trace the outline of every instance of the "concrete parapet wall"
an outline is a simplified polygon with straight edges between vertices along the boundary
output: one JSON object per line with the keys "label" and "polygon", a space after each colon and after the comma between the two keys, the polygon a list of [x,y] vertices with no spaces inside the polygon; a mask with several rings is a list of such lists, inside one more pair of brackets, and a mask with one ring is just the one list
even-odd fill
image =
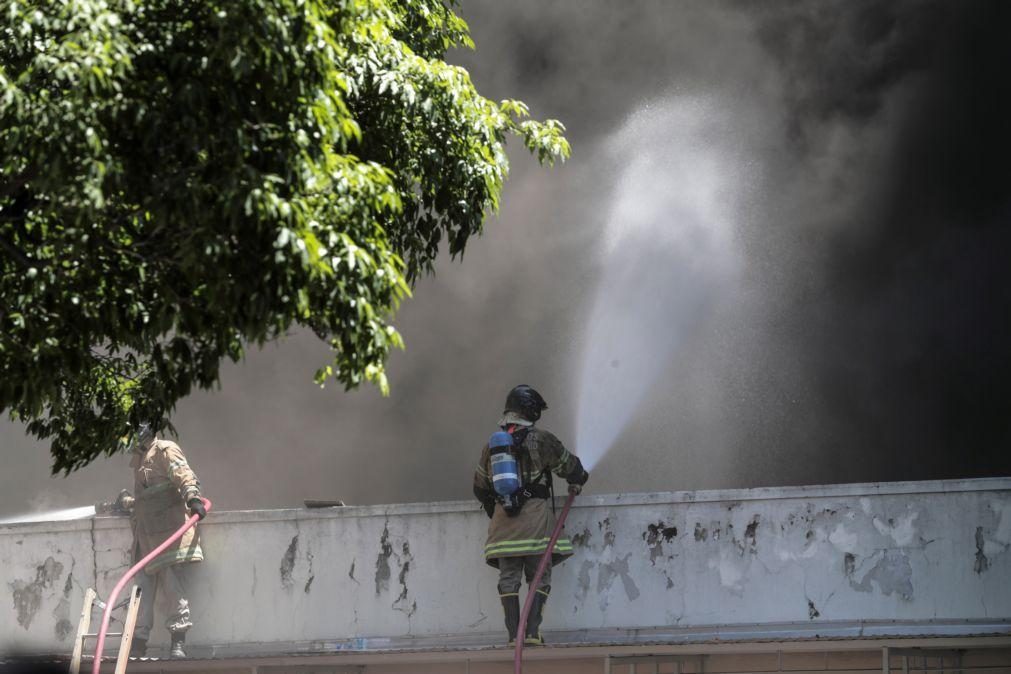
{"label": "concrete parapet wall", "polygon": [[[977,480],[581,497],[566,526],[577,553],[556,570],[544,627],[550,631],[852,621],[1002,620],[1011,616],[1011,479]],[[495,572],[481,558],[487,519],[475,503],[455,502],[315,510],[214,512],[201,526],[206,561],[196,569],[191,644],[221,644],[344,640],[477,634],[502,631]],[[85,587],[96,586],[103,598],[129,563],[130,530],[126,518],[101,518],[77,521],[0,526],[0,646],[31,652],[70,651]],[[159,624],[152,639],[168,638]]]}

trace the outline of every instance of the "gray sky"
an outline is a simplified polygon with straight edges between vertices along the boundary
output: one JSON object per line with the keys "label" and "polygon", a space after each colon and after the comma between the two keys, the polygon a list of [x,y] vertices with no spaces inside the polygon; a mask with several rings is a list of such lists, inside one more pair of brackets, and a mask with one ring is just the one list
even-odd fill
{"label": "gray sky", "polygon": [[[997,29],[1009,17],[1000,3],[882,2],[762,3],[570,0],[564,2],[465,0],[462,12],[470,24],[478,51],[453,54],[487,97],[524,99],[538,118],[557,117],[567,125],[574,156],[565,166],[543,170],[515,144],[501,211],[459,262],[443,258],[396,319],[408,347],[390,363],[392,396],[316,388],[310,379],[328,353],[311,335],[297,334],[224,369],[221,391],[194,393],[173,416],[182,444],[211,498],[224,509],[291,506],[307,498],[342,498],[355,504],[469,498],[473,465],[512,384],[527,383],[539,389],[550,405],[542,423],[575,449],[579,373],[589,320],[608,259],[602,250],[629,163],[644,157],[658,166],[645,193],[663,208],[684,188],[682,174],[663,161],[664,153],[679,153],[686,128],[707,130],[706,148],[728,158],[730,224],[741,267],[734,282],[708,303],[672,351],[654,357],[655,378],[588,486],[594,493],[1011,474],[1009,389],[1008,168],[1008,45]],[[0,514],[92,503],[131,485],[126,457],[101,460],[68,478],[50,478],[48,452],[10,422],[0,422],[0,446],[8,464],[0,476]],[[677,111],[701,96],[709,107],[686,122]],[[650,105],[650,124],[635,122]]]}

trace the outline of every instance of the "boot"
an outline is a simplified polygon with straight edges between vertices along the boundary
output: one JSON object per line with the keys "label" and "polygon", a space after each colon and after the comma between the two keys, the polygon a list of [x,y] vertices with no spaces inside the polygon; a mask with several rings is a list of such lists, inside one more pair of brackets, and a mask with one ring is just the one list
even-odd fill
{"label": "boot", "polygon": [[145,656],[147,647],[148,639],[134,638],[131,643],[129,657],[139,658]]}
{"label": "boot", "polygon": [[520,606],[518,592],[500,596],[504,610],[505,622],[508,634],[508,643],[510,646],[514,645],[518,628],[520,617]]}
{"label": "boot", "polygon": [[532,600],[532,604],[525,631],[524,640],[524,644],[529,645],[543,645],[543,640],[540,629],[543,608],[547,598],[547,593],[543,590],[539,590],[534,593]]}
{"label": "boot", "polygon": [[179,659],[187,657],[184,649],[185,637],[185,632],[171,633],[171,646],[169,655],[170,659]]}

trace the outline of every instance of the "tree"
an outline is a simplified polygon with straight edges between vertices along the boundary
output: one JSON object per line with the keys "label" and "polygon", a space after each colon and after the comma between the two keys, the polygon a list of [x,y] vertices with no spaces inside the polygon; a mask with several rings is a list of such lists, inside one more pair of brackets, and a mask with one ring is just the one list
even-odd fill
{"label": "tree", "polygon": [[51,442],[55,471],[69,472],[116,448],[119,437],[145,420],[165,420],[179,398],[217,383],[221,364],[298,326],[308,327],[331,346],[334,359],[315,374],[319,385],[333,379],[351,389],[367,379],[387,391],[384,361],[401,340],[390,320],[418,275],[430,272],[443,241],[453,257],[460,255],[497,203],[508,170],[505,140],[515,134],[546,165],[570,153],[560,122],[524,120],[528,109],[518,101],[491,102],[476,91],[465,70],[442,61],[448,48],[473,47],[465,22],[439,0],[5,0],[0,21],[0,325],[0,408],[27,425],[28,433]]}

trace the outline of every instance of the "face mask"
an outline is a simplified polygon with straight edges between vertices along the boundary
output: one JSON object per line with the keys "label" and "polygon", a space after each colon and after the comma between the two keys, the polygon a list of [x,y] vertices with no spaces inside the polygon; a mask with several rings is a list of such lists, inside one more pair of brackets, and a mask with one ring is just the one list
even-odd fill
{"label": "face mask", "polygon": [[132,453],[141,453],[147,449],[155,438],[155,434],[150,424],[142,423],[139,427],[130,437],[127,447],[128,451]]}

